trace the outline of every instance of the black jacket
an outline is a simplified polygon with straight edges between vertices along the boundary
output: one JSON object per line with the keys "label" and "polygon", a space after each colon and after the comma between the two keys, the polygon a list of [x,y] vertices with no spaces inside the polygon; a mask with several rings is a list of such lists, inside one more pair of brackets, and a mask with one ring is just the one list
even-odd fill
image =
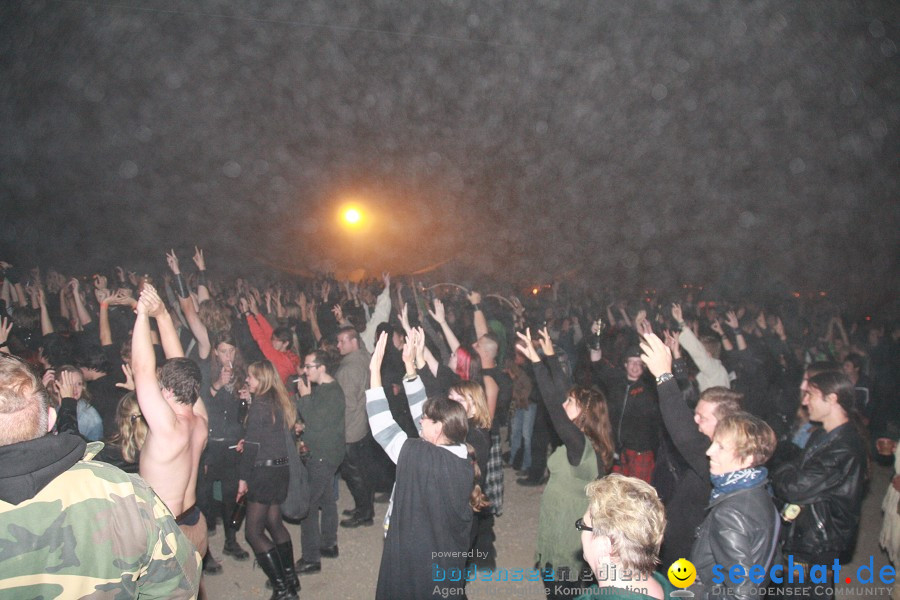
{"label": "black jacket", "polygon": [[723,568],[715,574],[725,578],[721,585],[733,591],[723,597],[742,599],[757,598],[765,584],[754,584],[747,579],[740,585],[731,582],[727,573],[733,565],[742,565],[746,574],[753,565],[763,566],[767,573],[774,554],[774,545],[779,528],[779,515],[766,488],[765,480],[760,485],[721,496],[710,503],[707,516],[698,529],[698,536],[691,551],[690,559],[696,568],[699,580],[709,589],[713,584],[713,566],[717,564]]}
{"label": "black jacket", "polygon": [[831,562],[852,546],[858,529],[867,465],[867,458],[865,446],[854,425],[848,422],[827,433],[823,429],[814,432],[800,457],[779,467],[771,477],[776,497],[788,503],[799,505],[802,511],[789,526],[784,553],[794,555],[796,560],[804,560],[811,563],[824,564]]}

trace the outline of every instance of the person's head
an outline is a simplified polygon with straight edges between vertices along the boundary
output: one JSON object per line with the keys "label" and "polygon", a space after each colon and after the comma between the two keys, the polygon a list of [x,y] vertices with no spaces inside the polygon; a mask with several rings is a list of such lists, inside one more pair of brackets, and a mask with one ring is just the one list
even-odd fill
{"label": "person's head", "polygon": [[124,395],[117,405],[116,418],[117,431],[111,441],[120,445],[123,458],[128,462],[133,463],[137,461],[139,452],[146,438],[149,428],[142,414],[135,392],[131,391]]}
{"label": "person's head", "polygon": [[706,453],[710,461],[710,474],[719,475],[746,468],[760,466],[769,460],[774,452],[777,442],[775,434],[769,425],[754,415],[744,412],[738,412],[719,419],[714,431],[711,444]]}
{"label": "person's head", "polygon": [[57,371],[57,380],[61,379],[63,373],[69,373],[73,380],[73,393],[72,397],[78,400],[84,398],[89,401],[84,383],[84,377],[81,369],[72,365],[62,365]]}
{"label": "person's head", "polygon": [[98,347],[92,347],[81,354],[77,362],[77,366],[81,368],[86,381],[92,381],[109,374],[113,371],[110,363],[102,349]]}
{"label": "person's head", "polygon": [[338,357],[335,355],[334,348],[320,347],[320,348],[306,355],[304,359],[304,369],[308,378],[311,383],[325,383],[329,381],[333,375],[338,365]]}
{"label": "person's head", "polygon": [[226,306],[223,306],[210,299],[202,301],[199,306],[198,315],[201,321],[207,328],[211,335],[217,335],[231,330],[232,326],[230,309]]}
{"label": "person's head", "polygon": [[289,350],[291,345],[293,335],[289,327],[279,327],[275,329],[274,328],[271,340],[272,345],[275,350],[281,352],[285,352]]}
{"label": "person's head", "polygon": [[220,365],[233,367],[237,354],[237,345],[230,331],[218,334],[214,341],[213,352],[216,362]]}
{"label": "person's head", "polygon": [[459,346],[456,351],[452,353],[448,362],[448,367],[458,375],[465,381],[479,381],[481,378],[481,360],[480,355],[465,347]]}
{"label": "person's head", "polygon": [[624,365],[627,377],[629,381],[636,381],[643,375],[645,366],[641,358],[641,349],[635,346],[627,349]]}
{"label": "person's head", "polygon": [[806,367],[800,387],[801,397],[807,391],[809,378],[824,372],[841,372],[841,365],[832,361],[815,361]]}
{"label": "person's head", "polygon": [[467,417],[473,420],[478,427],[489,429],[492,422],[485,395],[484,389],[479,383],[472,381],[463,381],[451,387],[448,395],[449,399],[461,403],[466,410]]}
{"label": "person's head", "polygon": [[445,397],[436,397],[427,399],[424,405],[421,424],[422,428],[421,438],[433,444],[440,445],[451,445],[464,443],[468,432],[468,422],[465,409],[462,404]]}
{"label": "person's head", "polygon": [[564,404],[563,408],[570,420],[587,436],[595,450],[600,454],[603,461],[608,467],[612,464],[614,446],[607,402],[602,392],[593,387],[575,386],[570,389]]}
{"label": "person's head", "polygon": [[850,353],[845,358],[842,365],[842,371],[855,385],[859,380],[864,364],[864,360],[862,356],[856,353]]}
{"label": "person's head", "polygon": [[166,361],[160,370],[159,380],[164,393],[167,389],[175,402],[187,405],[193,405],[198,398],[202,377],[199,366],[192,360],[187,358],[173,358]]}
{"label": "person's head", "polygon": [[694,412],[694,420],[698,427],[699,431],[711,439],[718,421],[726,416],[733,414],[741,410],[743,394],[736,392],[724,387],[718,386],[706,389],[701,395]]}
{"label": "person's head", "polygon": [[53,408],[50,396],[41,381],[27,364],[16,358],[0,354],[0,447],[20,442],[32,440],[43,436],[54,426],[57,412]]}
{"label": "person's head", "polygon": [[810,420],[822,423],[825,430],[829,431],[856,416],[856,401],[854,385],[847,376],[842,373],[831,371],[827,371],[809,378],[806,391],[803,398],[803,404],[808,407]]}
{"label": "person's head", "polygon": [[296,407],[292,402],[279,374],[270,361],[264,360],[250,364],[247,370],[248,374],[246,380],[249,390],[254,397],[260,399],[268,397],[274,399],[275,405],[281,410],[285,423],[293,424],[296,420]]}
{"label": "person's head", "polygon": [[359,333],[354,327],[346,326],[340,329],[337,336],[337,348],[341,355],[345,356],[359,349],[360,347],[360,340]]}
{"label": "person's head", "polygon": [[496,335],[492,332],[488,332],[480,337],[472,346],[480,358],[482,364],[488,364],[496,360],[499,350],[499,342]]}
{"label": "person's head", "polygon": [[582,518],[583,524],[581,535],[583,556],[596,575],[602,565],[614,564],[621,568],[643,575],[648,575],[655,570],[666,524],[665,510],[654,487],[639,479],[614,473],[586,485],[586,492],[589,502],[587,510]]}
{"label": "person's head", "polygon": [[722,346],[721,340],[718,336],[710,335],[704,335],[700,337],[700,341],[709,356],[715,359],[719,359],[721,354]]}

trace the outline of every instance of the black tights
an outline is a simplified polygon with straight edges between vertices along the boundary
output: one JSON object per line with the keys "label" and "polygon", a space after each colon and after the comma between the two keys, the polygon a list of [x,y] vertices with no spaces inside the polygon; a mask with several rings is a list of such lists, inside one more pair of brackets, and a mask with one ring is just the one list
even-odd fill
{"label": "black tights", "polygon": [[[272,505],[255,502],[247,502],[245,529],[246,540],[256,554],[269,552],[277,545],[291,541],[290,535],[283,523],[280,505],[276,504]],[[264,535],[267,530],[270,537]]]}

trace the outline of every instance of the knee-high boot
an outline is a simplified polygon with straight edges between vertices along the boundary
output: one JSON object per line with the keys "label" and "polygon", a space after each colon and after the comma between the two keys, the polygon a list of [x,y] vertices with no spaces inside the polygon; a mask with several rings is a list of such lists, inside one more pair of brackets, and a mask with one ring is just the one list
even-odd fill
{"label": "knee-high boot", "polygon": [[256,560],[268,578],[272,585],[273,593],[269,600],[298,600],[297,594],[291,590],[288,585],[278,551],[275,548],[267,552],[255,554]]}
{"label": "knee-high boot", "polygon": [[288,586],[293,592],[298,593],[301,588],[299,578],[294,567],[294,559],[292,541],[287,542],[276,545],[276,549],[280,558],[284,572],[286,581]]}

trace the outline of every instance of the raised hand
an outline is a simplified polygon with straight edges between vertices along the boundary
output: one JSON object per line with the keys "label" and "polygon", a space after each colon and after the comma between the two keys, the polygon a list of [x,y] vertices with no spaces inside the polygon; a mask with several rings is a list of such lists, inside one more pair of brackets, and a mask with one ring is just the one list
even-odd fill
{"label": "raised hand", "polygon": [[652,374],[657,377],[665,373],[671,373],[672,369],[672,356],[671,351],[656,334],[651,333],[646,335],[640,345],[642,352],[641,360],[645,363]]}
{"label": "raised hand", "polygon": [[94,290],[95,297],[100,304],[102,304],[108,300],[112,295],[111,290],[104,288],[99,288]]}
{"label": "raised hand", "polygon": [[399,314],[399,318],[401,325],[406,333],[410,335],[411,328],[408,317],[408,305],[405,301]]}
{"label": "raised hand", "polygon": [[716,333],[720,336],[724,336],[725,335],[720,321],[717,319],[710,322],[710,328]]}
{"label": "raised hand", "polygon": [[107,289],[107,276],[97,274],[93,276],[93,283],[94,287],[98,290],[103,289]]}
{"label": "raised hand", "polygon": [[425,364],[425,350],[426,346],[425,344],[426,338],[424,330],[422,327],[418,327],[412,330],[418,333],[415,340],[416,365],[421,366]]}
{"label": "raised hand", "polygon": [[435,297],[434,302],[434,311],[428,310],[429,314],[434,320],[440,324],[446,323],[445,309],[443,304],[441,300]]}
{"label": "raised hand", "polygon": [[683,323],[683,315],[682,308],[680,303],[673,303],[671,309],[671,313],[674,320],[678,323]]}
{"label": "raised hand", "polygon": [[389,289],[391,280],[391,277],[389,272],[385,271],[386,272],[382,272],[382,279],[384,283],[386,289]]}
{"label": "raised hand", "polygon": [[202,271],[206,269],[204,255],[203,250],[195,246],[195,252],[192,258],[194,262],[198,269]]}
{"label": "raised hand", "polygon": [[58,391],[61,398],[75,398],[75,373],[68,371],[62,371],[59,378],[57,380]]}
{"label": "raised hand", "polygon": [[547,326],[538,331],[540,336],[539,343],[543,352],[545,356],[552,356],[555,354],[552,341]]}
{"label": "raised hand", "polygon": [[161,299],[153,286],[149,283],[145,283],[138,302],[138,314],[143,313],[155,318],[162,316],[166,311]]}
{"label": "raised hand", "polygon": [[473,290],[466,295],[468,299],[472,305],[476,305],[481,303],[482,299],[480,292]]}
{"label": "raised hand", "polygon": [[540,358],[532,342],[530,328],[526,328],[526,333],[516,332],[517,337],[523,342],[521,343],[517,343],[515,347],[520,352],[527,358],[534,363],[540,362]]}
{"label": "raised hand", "polygon": [[173,248],[169,253],[166,253],[166,257],[167,263],[172,273],[176,275],[180,274],[179,261]]}
{"label": "raised hand", "polygon": [[402,351],[402,358],[407,370],[407,375],[410,375],[415,372],[415,368],[416,348],[418,332],[415,330],[410,330],[406,338]]}
{"label": "raised hand", "polygon": [[134,378],[133,377],[133,372],[131,368],[128,364],[122,364],[122,370],[124,375],[126,379],[124,383],[116,383],[115,386],[116,387],[131,391],[135,390]]}
{"label": "raised hand", "polygon": [[681,357],[679,341],[680,337],[680,330],[673,333],[667,329],[664,332],[666,346],[670,349],[674,358],[677,359]]}
{"label": "raised hand", "polygon": [[340,304],[335,304],[332,308],[332,312],[337,322],[339,323],[343,322],[343,312],[342,308]]}
{"label": "raised hand", "polygon": [[388,337],[386,332],[382,331],[375,345],[370,361],[370,381],[371,388],[382,387],[381,369]]}
{"label": "raised hand", "polygon": [[726,313],[726,323],[731,329],[735,330],[739,328],[739,321],[735,311],[731,310]]}

